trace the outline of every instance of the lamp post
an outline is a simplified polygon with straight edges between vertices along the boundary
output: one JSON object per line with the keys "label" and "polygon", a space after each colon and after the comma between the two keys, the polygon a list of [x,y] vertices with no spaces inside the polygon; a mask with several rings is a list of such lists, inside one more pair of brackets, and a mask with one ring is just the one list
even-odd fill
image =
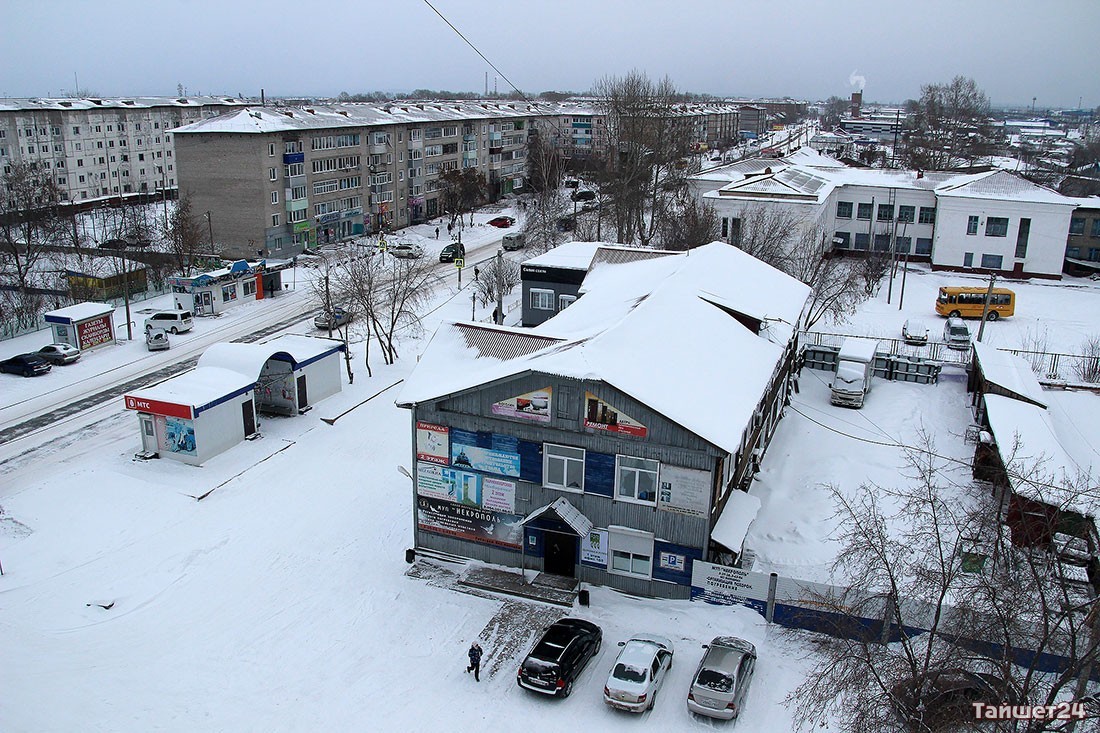
{"label": "lamp post", "polygon": [[212,214],[209,210],[204,213],[204,217],[207,219],[208,225],[209,239],[211,255],[215,253],[214,245],[214,240],[212,228]]}

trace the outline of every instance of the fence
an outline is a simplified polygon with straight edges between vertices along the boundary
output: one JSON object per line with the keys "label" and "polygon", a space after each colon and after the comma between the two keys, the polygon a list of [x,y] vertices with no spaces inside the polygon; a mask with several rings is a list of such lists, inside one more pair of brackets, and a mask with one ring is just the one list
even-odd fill
{"label": "fence", "polygon": [[[6,319],[0,322],[0,341],[9,339],[49,328],[49,324],[45,322],[43,313],[37,314],[33,323],[22,323],[13,319]],[[145,291],[131,293],[130,298],[131,305],[166,294],[171,291],[169,287],[165,286],[160,288],[150,288]],[[120,297],[103,301],[117,308],[123,306],[126,298]],[[66,304],[70,304],[66,298]]]}
{"label": "fence", "polygon": [[[905,355],[890,355],[878,353],[874,363],[874,374],[882,379],[930,384],[937,382],[942,364],[938,362],[918,357]],[[806,346],[802,353],[804,366],[813,369],[825,371],[835,371],[840,347],[820,345],[822,346]]]}

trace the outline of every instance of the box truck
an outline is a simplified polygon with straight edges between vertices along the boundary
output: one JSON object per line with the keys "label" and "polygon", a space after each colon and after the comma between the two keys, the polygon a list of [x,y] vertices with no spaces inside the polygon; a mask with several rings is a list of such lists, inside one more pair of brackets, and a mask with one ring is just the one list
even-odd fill
{"label": "box truck", "polygon": [[837,368],[831,386],[831,404],[857,408],[862,407],[866,394],[871,390],[874,365],[878,343],[870,339],[846,338],[843,343],[838,354]]}

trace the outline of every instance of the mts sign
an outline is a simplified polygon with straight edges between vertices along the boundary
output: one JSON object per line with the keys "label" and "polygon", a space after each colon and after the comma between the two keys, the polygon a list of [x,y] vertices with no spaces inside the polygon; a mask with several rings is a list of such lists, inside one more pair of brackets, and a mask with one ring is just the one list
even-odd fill
{"label": "mts sign", "polygon": [[145,412],[160,415],[177,417],[187,419],[193,419],[191,406],[143,398],[127,395],[125,399],[125,405],[127,409]]}

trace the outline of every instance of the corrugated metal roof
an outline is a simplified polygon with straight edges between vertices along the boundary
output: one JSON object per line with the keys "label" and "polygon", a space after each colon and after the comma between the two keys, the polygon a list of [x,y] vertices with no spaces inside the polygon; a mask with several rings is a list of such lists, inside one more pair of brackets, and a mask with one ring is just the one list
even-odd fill
{"label": "corrugated metal roof", "polygon": [[480,357],[488,357],[504,360],[508,360],[527,355],[561,342],[563,339],[541,336],[530,333],[471,324],[460,323],[453,326],[464,338],[468,347],[477,349]]}
{"label": "corrugated metal roof", "polygon": [[593,257],[591,266],[604,263],[611,264],[618,264],[652,259],[665,256],[679,254],[672,251],[622,247],[599,247]]}

